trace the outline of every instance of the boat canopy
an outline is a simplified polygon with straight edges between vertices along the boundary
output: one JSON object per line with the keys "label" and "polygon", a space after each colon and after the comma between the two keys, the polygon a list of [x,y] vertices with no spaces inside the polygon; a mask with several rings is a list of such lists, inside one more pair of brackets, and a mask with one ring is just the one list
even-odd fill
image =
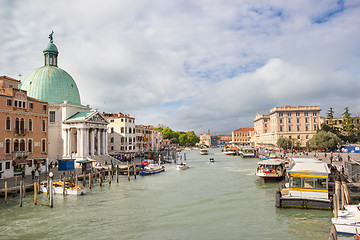
{"label": "boat canopy", "polygon": [[281,165],[285,163],[285,161],[281,159],[269,159],[265,160],[258,162],[259,165]]}
{"label": "boat canopy", "polygon": [[296,162],[295,160],[295,164],[288,170],[289,174],[293,174],[297,173],[308,174],[314,173],[323,175],[327,175],[330,174],[330,171],[326,163],[320,162]]}

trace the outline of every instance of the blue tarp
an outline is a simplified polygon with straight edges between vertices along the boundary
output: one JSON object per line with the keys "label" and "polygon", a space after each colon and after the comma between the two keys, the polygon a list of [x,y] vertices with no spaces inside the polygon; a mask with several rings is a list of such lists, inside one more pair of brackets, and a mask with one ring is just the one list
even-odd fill
{"label": "blue tarp", "polygon": [[61,171],[69,171],[74,170],[74,160],[58,160],[58,170]]}
{"label": "blue tarp", "polygon": [[359,153],[360,153],[360,146],[343,146],[341,147],[345,149],[348,150],[344,152]]}

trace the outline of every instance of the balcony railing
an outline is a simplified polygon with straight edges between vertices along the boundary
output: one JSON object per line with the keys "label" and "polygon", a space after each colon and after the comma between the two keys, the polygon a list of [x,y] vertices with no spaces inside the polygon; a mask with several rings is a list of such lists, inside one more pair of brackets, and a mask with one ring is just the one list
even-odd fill
{"label": "balcony railing", "polygon": [[12,153],[13,159],[20,158],[25,158],[29,156],[30,152],[26,151],[16,151],[18,152],[14,152]]}
{"label": "balcony railing", "polygon": [[27,129],[16,129],[15,127],[15,136],[25,136],[27,133]]}

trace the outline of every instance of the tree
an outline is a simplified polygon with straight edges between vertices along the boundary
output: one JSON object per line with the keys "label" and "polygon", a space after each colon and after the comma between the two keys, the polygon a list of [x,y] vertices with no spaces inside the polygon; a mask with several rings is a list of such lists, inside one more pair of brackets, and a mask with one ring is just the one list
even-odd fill
{"label": "tree", "polygon": [[343,118],[343,124],[342,122],[344,133],[348,136],[353,136],[357,135],[357,130],[353,122],[353,118],[351,117],[351,113],[349,111],[349,107],[344,108],[345,112],[342,114]]}
{"label": "tree", "polygon": [[194,131],[191,131],[186,134],[187,136],[187,141],[189,145],[194,146],[196,145],[196,143],[200,142],[200,138],[196,136],[196,135]]}
{"label": "tree", "polygon": [[187,140],[187,135],[185,134],[181,134],[179,137],[179,143],[181,146],[185,146],[187,144],[188,138]]}
{"label": "tree", "polygon": [[277,145],[279,148],[286,149],[291,149],[293,145],[293,143],[291,139],[292,138],[289,138],[279,137],[277,141]]}
{"label": "tree", "polygon": [[329,149],[337,149],[337,145],[343,141],[337,136],[334,133],[321,130],[322,131],[317,132],[311,139],[310,142],[310,146],[313,148],[315,148],[324,150]]}

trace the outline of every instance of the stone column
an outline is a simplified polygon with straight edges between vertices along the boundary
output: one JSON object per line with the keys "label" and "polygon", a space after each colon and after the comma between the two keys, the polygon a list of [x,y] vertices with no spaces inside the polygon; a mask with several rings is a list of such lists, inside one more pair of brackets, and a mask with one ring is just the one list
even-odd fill
{"label": "stone column", "polygon": [[69,156],[70,156],[71,148],[71,129],[67,129],[67,151],[66,155]]}
{"label": "stone column", "polygon": [[105,155],[106,155],[106,141],[107,143],[106,134],[106,129],[102,129],[102,154]]}
{"label": "stone column", "polygon": [[63,155],[62,157],[67,155],[67,146],[68,148],[67,143],[68,135],[68,131],[67,129],[63,129],[63,152],[62,156]]}
{"label": "stone column", "polygon": [[83,156],[83,129],[81,128],[77,128],[77,156]]}
{"label": "stone column", "polygon": [[94,155],[95,149],[95,132],[94,130],[96,129],[91,129],[91,153],[90,151],[91,155]]}
{"label": "stone column", "polygon": [[97,136],[97,155],[101,155],[101,133],[99,127],[96,132]]}
{"label": "stone column", "polygon": [[105,140],[104,138],[105,143],[104,145],[105,147],[105,154],[108,155],[108,134],[107,130],[104,130],[105,136]]}

